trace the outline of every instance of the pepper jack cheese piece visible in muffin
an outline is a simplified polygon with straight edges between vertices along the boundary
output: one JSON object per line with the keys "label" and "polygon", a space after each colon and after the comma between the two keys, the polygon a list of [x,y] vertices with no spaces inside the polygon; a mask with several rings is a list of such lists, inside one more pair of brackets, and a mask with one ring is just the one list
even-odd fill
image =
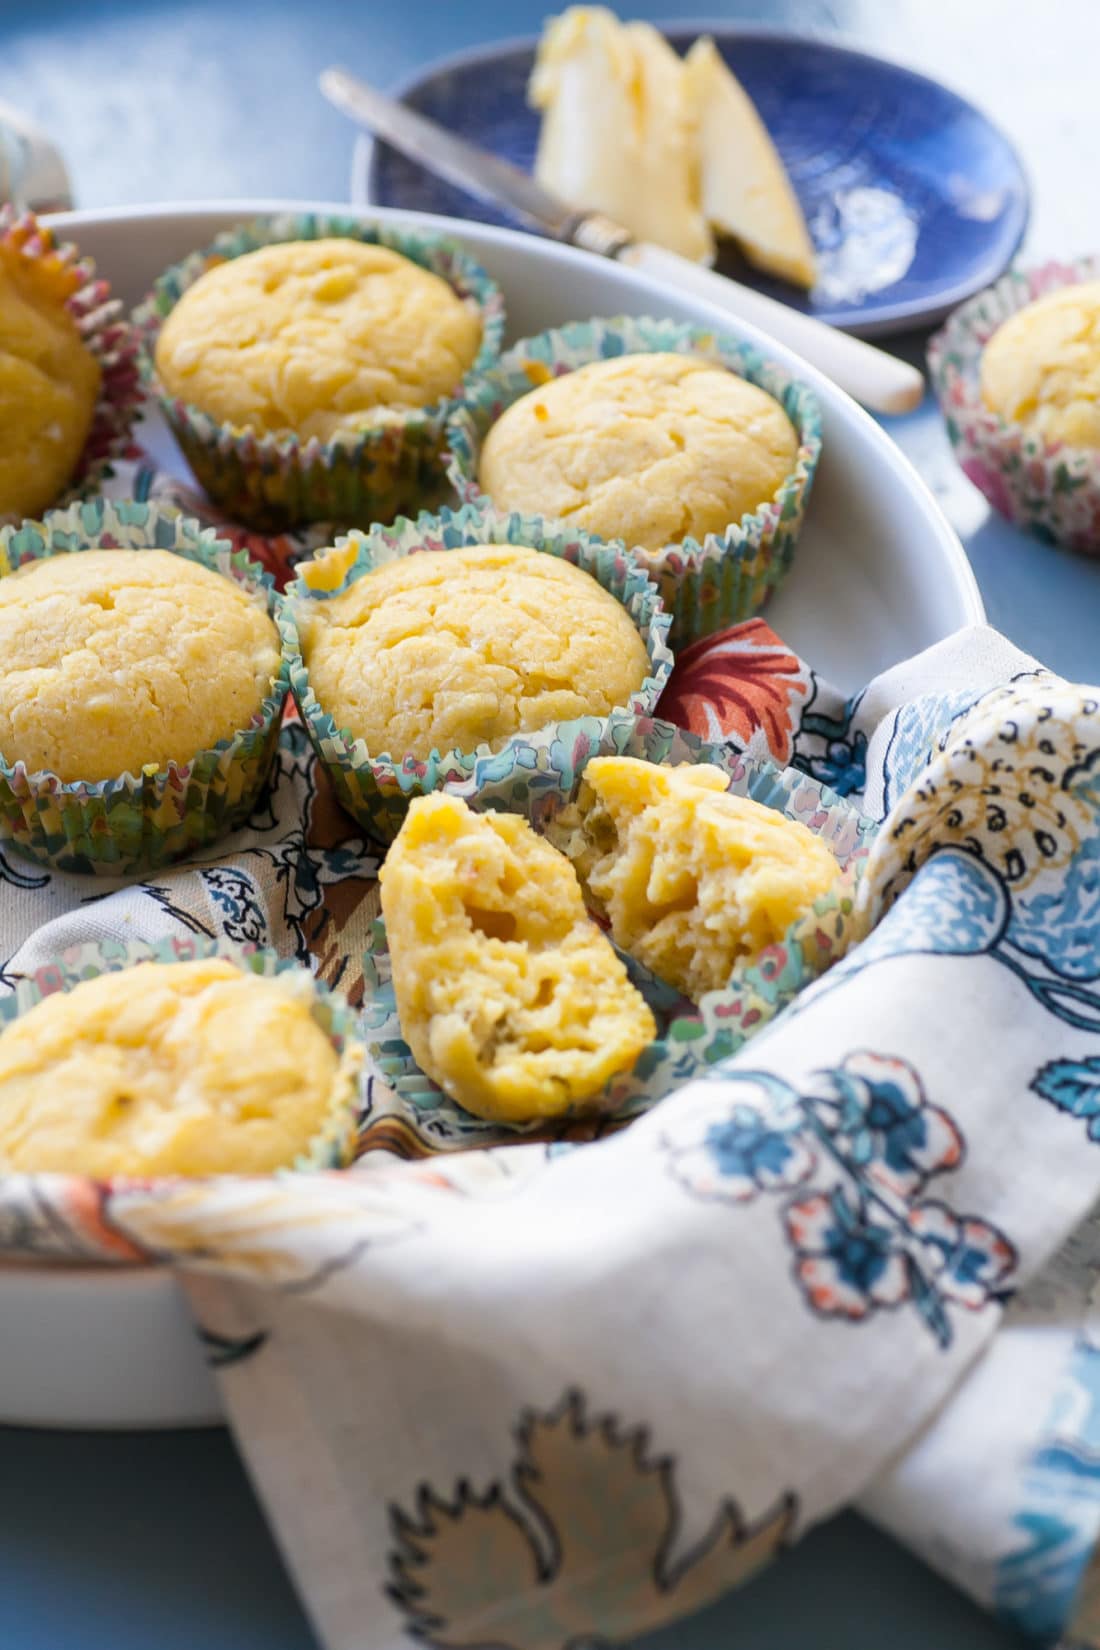
{"label": "pepper jack cheese piece visible in muffin", "polygon": [[488,430],[481,450],[479,484],[498,508],[538,513],[651,552],[684,540],[722,532],[771,499],[795,466],[800,441],[781,404],[763,390],[704,357],[653,351],[596,361],[554,379],[514,402]]}
{"label": "pepper jack cheese piece visible in muffin", "polygon": [[382,900],[401,1030],[421,1068],[464,1108],[483,1118],[512,1122],[557,1116],[597,1099],[611,1077],[629,1070],[657,1032],[652,1016],[611,945],[587,914],[571,864],[518,816],[502,813],[475,814],[460,799],[437,794],[415,800],[381,870]]}
{"label": "pepper jack cheese piece visible in muffin", "polygon": [[608,916],[615,943],[662,979],[696,1002],[705,992],[726,987],[735,964],[777,941],[834,883],[841,869],[827,845],[799,822],[727,790],[728,778],[719,768],[705,764],[664,767],[630,758],[598,757],[587,763],[576,804],[561,813],[552,836],[570,856],[587,891]]}
{"label": "pepper jack cheese piece visible in muffin", "polygon": [[981,393],[986,406],[1007,422],[1019,424],[1048,441],[1086,448],[1100,448],[1100,280],[1059,288],[1024,306],[997,329],[982,353],[980,371]]}
{"label": "pepper jack cheese piece visible in muffin", "polygon": [[187,761],[251,724],[281,668],[279,637],[263,602],[232,579],[166,550],[84,550],[30,562],[0,580],[0,754],[8,764],[24,763],[29,772],[50,771],[64,781],[102,781]]}
{"label": "pepper jack cheese piece visible in muffin", "polygon": [[314,986],[305,970],[266,978],[246,973],[225,958],[166,964],[145,963],[83,981],[70,991],[49,995],[0,1032],[0,1172],[68,1172],[106,1177],[268,1172],[293,1165],[353,1101],[361,1048],[354,1044],[340,1057],[312,1013]]}
{"label": "pepper jack cheese piece visible in muffin", "polygon": [[163,322],[155,349],[156,369],[166,389],[220,422],[264,434],[292,431],[304,440],[327,441],[339,432],[376,424],[387,408],[402,410],[430,406],[455,390],[473,363],[481,342],[481,318],[442,278],[389,248],[349,238],[275,243],[213,266],[185,292]]}
{"label": "pepper jack cheese piece visible in muffin", "polygon": [[51,506],[72,480],[90,431],[101,381],[100,364],[85,345],[75,321],[55,295],[46,290],[34,261],[0,246],[0,513],[32,518]]}
{"label": "pepper jack cheese piece visible in muffin", "polygon": [[553,555],[507,544],[420,552],[391,561],[357,579],[339,597],[301,600],[296,607],[303,655],[313,690],[324,711],[375,755],[428,757],[433,750],[472,752],[485,743],[496,749],[510,735],[625,705],[647,677],[649,655],[627,610],[588,573]]}

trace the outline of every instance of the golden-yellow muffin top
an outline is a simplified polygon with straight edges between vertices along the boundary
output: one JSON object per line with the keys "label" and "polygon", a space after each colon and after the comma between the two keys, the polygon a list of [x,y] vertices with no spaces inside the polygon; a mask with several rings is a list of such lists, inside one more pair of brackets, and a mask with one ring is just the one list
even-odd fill
{"label": "golden-yellow muffin top", "polygon": [[264,433],[295,432],[303,439],[329,440],[335,433],[377,423],[381,412],[428,406],[455,390],[479,352],[482,325],[476,307],[460,298],[444,279],[388,248],[351,239],[333,238],[273,244],[211,267],[182,296],[163,323],[155,349],[156,367],[165,388],[223,423]]}
{"label": "golden-yellow muffin top", "polygon": [[265,978],[244,972],[224,957],[172,964],[146,963],[83,981],[70,991],[49,995],[0,1033],[0,1171],[81,1173],[95,1177],[261,1173],[293,1165],[343,1106],[351,1108],[362,1049],[351,1044],[341,1059],[313,1015],[314,987],[306,971]]}
{"label": "golden-yellow muffin top", "polygon": [[1100,280],[1054,290],[1024,307],[999,327],[983,351],[980,368],[981,393],[986,406],[1008,422],[1020,424],[1046,440],[1089,448],[1100,448]]}
{"label": "golden-yellow muffin top", "polygon": [[494,748],[511,735],[584,715],[602,715],[627,702],[648,675],[647,650],[627,610],[588,573],[549,553],[508,545],[488,545],[415,553],[383,565],[352,583],[344,594],[327,600],[307,599],[296,604],[303,652],[314,693],[339,728],[364,741],[371,755],[428,757],[433,750],[471,752],[486,743]]}
{"label": "golden-yellow muffin top", "polygon": [[101,380],[100,364],[83,342],[77,325],[56,295],[44,287],[34,261],[0,246],[0,513],[34,518],[50,507],[64,491],[74,474],[90,431]]}
{"label": "golden-yellow muffin top", "polygon": [[475,814],[459,799],[436,793],[415,800],[381,870],[381,890],[397,1007],[403,1034],[421,1068],[463,1107],[481,1117],[514,1122],[559,1115],[598,1097],[611,1077],[630,1068],[657,1033],[652,1016],[609,942],[587,915],[577,878],[569,862],[518,816],[494,812]]}
{"label": "golden-yellow muffin top", "polygon": [[607,913],[616,944],[692,1000],[726,986],[735,963],[777,941],[836,880],[841,868],[826,844],[801,823],[727,790],[728,778],[719,768],[705,764],[664,767],[629,758],[599,757],[587,763],[576,805],[560,814],[554,835],[571,857],[589,893]]}
{"label": "golden-yellow muffin top", "polygon": [[596,361],[552,380],[516,400],[487,431],[479,463],[479,484],[498,507],[542,514],[649,551],[725,529],[772,498],[796,463],[799,437],[780,404],[769,394],[719,365],[700,357],[654,351]]}
{"label": "golden-yellow muffin top", "polygon": [[84,550],[31,562],[0,580],[0,754],[10,765],[22,761],[30,771],[48,770],[66,781],[102,781],[175,761],[181,764],[249,725],[279,673],[280,638],[262,600],[231,579],[167,550]]}

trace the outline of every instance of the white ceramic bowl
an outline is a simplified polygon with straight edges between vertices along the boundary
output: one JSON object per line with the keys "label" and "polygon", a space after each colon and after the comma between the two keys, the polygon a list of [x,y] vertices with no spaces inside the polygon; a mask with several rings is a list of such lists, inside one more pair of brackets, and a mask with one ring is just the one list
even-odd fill
{"label": "white ceramic bowl", "polygon": [[[914,469],[878,425],[840,391],[752,327],[736,328],[724,314],[608,261],[520,233],[456,221],[376,210],[360,216],[421,223],[454,234],[483,262],[505,290],[512,338],[596,314],[651,313],[740,333],[814,384],[824,413],[824,451],[792,576],[767,610],[768,623],[824,673],[847,689],[984,615],[975,580],[958,540]],[[220,1417],[217,1392],[193,1333],[179,1289],[167,1272],[141,1268],[127,1271],[0,1267],[0,1423],[79,1427],[180,1426],[213,1423]],[[349,211],[339,203],[241,202],[64,213],[51,222],[93,257],[120,297],[135,304],[162,269],[234,222],[266,212],[293,210]],[[167,431],[154,418],[142,436],[161,461],[185,474]]]}

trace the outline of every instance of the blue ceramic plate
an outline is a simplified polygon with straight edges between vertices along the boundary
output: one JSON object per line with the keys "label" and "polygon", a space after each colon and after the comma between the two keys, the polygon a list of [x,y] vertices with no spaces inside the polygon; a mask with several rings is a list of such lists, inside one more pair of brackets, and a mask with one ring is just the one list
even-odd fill
{"label": "blue ceramic plate", "polygon": [[[751,271],[726,243],[718,266],[738,278],[842,328],[874,334],[931,323],[1002,273],[1022,238],[1028,215],[1028,189],[1019,160],[1005,137],[973,106],[935,81],[873,56],[824,42],[774,31],[702,23],[662,29],[674,47],[683,53],[699,33],[709,32],[756,104],[792,177],[818,250],[823,279],[810,296]],[[466,53],[439,62],[399,90],[405,100],[450,129],[524,167],[532,167],[539,118],[525,103],[535,44],[529,39]],[[443,182],[380,142],[359,151],[352,187],[357,201],[509,224],[513,221]]]}

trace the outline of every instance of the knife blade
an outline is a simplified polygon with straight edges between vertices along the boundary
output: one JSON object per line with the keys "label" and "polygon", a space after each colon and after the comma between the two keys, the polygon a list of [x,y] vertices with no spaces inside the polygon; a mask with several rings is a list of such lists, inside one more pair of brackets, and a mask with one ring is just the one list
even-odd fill
{"label": "knife blade", "polygon": [[320,75],[319,86],[330,103],[428,170],[491,205],[504,204],[527,223],[561,239],[578,214],[522,170],[464,140],[408,106],[390,98],[338,68],[329,68]]}
{"label": "knife blade", "polygon": [[695,295],[784,344],[866,406],[892,415],[912,410],[924,396],[924,381],[920,371],[886,352],[661,247],[636,240],[627,230],[599,213],[582,210],[565,203],[522,170],[455,135],[422,114],[376,90],[341,68],[331,66],[318,77],[321,92],[335,107],[428,170],[492,205],[503,205],[523,222],[569,244],[622,262],[679,290]]}

